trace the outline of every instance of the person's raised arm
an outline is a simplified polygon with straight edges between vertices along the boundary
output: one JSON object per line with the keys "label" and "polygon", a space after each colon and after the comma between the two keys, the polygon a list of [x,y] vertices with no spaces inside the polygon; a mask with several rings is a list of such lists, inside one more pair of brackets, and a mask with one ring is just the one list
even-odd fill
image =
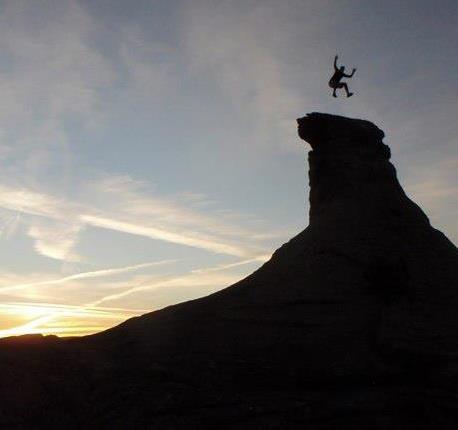
{"label": "person's raised arm", "polygon": [[353,68],[351,74],[347,75],[348,74],[344,74],[344,77],[350,78],[353,77],[354,74],[356,70],[356,68]]}
{"label": "person's raised arm", "polygon": [[334,68],[336,72],[338,70],[337,63],[338,56],[336,55],[334,59]]}

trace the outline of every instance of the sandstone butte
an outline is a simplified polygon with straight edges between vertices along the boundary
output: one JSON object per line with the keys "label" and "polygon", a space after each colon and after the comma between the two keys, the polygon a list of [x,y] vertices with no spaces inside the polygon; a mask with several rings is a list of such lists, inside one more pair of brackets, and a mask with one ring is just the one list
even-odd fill
{"label": "sandstone butte", "polygon": [[298,120],[299,136],[309,143],[310,225],[273,254],[272,259],[242,281],[214,294],[137,317],[96,335],[72,339],[26,337],[5,339],[0,342],[0,428],[34,428],[271,429],[458,429],[458,255],[456,247],[439,231],[433,228],[424,212],[406,196],[397,179],[383,131],[368,121],[315,113]]}

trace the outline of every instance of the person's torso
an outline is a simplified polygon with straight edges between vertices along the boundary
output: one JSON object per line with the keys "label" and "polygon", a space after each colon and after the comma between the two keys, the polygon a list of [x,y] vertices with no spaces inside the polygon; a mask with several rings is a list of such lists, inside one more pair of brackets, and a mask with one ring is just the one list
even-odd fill
{"label": "person's torso", "polygon": [[338,83],[342,78],[344,75],[344,73],[342,71],[339,70],[335,71],[329,82],[334,82]]}

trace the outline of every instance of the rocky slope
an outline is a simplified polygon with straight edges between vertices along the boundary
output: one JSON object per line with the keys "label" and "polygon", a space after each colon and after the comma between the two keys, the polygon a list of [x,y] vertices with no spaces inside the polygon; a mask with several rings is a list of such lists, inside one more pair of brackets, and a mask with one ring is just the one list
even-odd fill
{"label": "rocky slope", "polygon": [[310,225],[276,252],[271,260],[247,278],[218,293],[132,319],[106,332],[74,340],[45,339],[41,342],[11,339],[0,342],[0,427],[11,428],[215,428],[406,429],[455,428],[458,422],[458,249],[443,234],[431,227],[428,218],[403,192],[390,159],[390,150],[382,141],[384,133],[370,122],[316,113],[298,120],[300,137],[310,143]]}

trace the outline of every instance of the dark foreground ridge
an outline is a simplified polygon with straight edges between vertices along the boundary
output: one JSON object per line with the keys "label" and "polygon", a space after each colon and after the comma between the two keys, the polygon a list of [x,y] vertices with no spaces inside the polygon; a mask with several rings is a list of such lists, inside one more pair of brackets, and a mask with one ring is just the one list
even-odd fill
{"label": "dark foreground ridge", "polygon": [[218,293],[135,318],[102,333],[78,339],[8,340],[0,341],[0,428],[125,428],[188,429],[209,428],[283,429],[292,428],[323,429],[455,429],[458,422],[458,250],[442,233],[431,227],[427,216],[403,192],[390,159],[390,150],[382,141],[384,133],[370,122],[314,113],[298,120],[300,136],[314,148],[309,154],[310,173],[310,225],[275,252],[271,260],[247,278]]}

